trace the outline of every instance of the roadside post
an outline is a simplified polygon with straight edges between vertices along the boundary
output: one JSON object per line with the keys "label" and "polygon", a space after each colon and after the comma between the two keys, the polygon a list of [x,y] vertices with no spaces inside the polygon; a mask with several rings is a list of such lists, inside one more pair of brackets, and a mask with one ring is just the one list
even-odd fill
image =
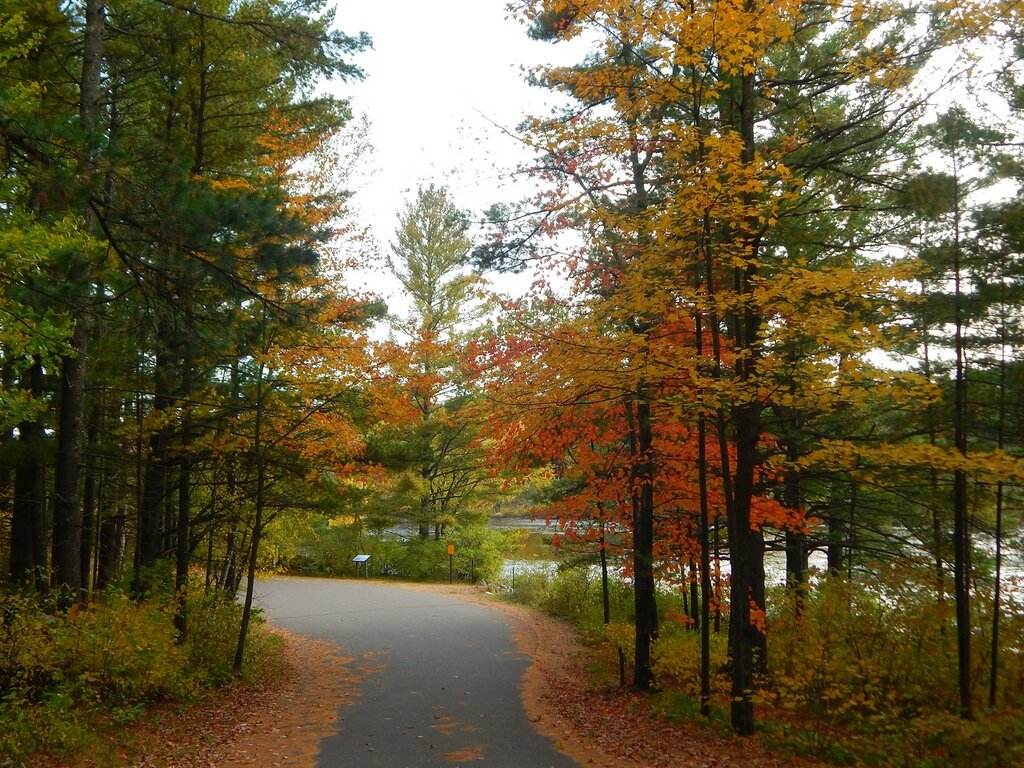
{"label": "roadside post", "polygon": [[453,558],[455,551],[455,544],[449,543],[447,548],[449,559],[449,583],[453,585]]}

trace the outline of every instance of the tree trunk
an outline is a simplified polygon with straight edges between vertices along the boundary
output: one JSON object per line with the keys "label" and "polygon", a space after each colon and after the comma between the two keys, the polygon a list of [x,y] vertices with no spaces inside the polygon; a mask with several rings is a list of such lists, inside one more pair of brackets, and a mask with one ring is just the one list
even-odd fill
{"label": "tree trunk", "polygon": [[[46,437],[43,425],[36,421],[19,423],[19,454],[15,471],[11,532],[10,574],[12,582],[24,584],[45,595],[49,585],[46,555],[45,487],[46,483]],[[43,381],[42,365],[37,360],[23,376],[22,387],[29,390],[33,398],[42,397]]]}
{"label": "tree trunk", "polygon": [[[709,530],[709,514],[707,470],[706,425],[704,413],[698,414],[698,476],[700,517],[698,521],[698,543],[700,550],[700,573],[702,598],[700,616],[700,642],[701,648],[700,673],[700,707],[702,716],[709,717],[711,713],[710,700],[711,696],[710,643],[710,607],[712,595]],[[696,325],[697,338],[700,339],[701,327],[699,320]],[[698,355],[702,354],[699,340],[698,342]]]}
{"label": "tree trunk", "polygon": [[806,537],[803,532],[786,529],[785,534],[786,568],[787,574],[787,586],[794,598],[795,611],[797,616],[801,614],[803,601],[808,557],[806,549]]}
{"label": "tree trunk", "polygon": [[85,355],[87,335],[85,319],[80,316],[76,321],[71,343],[73,352],[63,358],[61,364],[58,440],[55,467],[53,517],[53,586],[65,593],[63,600],[73,602],[82,598],[81,558],[82,516],[79,493],[82,457],[83,419],[85,379]]}
{"label": "tree trunk", "polygon": [[[734,730],[741,735],[751,735],[754,730],[753,692],[755,687],[755,673],[767,669],[767,647],[763,624],[765,603],[764,550],[762,532],[751,527],[751,511],[758,458],[757,449],[761,437],[760,402],[741,389],[732,410],[736,462],[730,523],[730,541],[732,556],[732,576],[730,600],[730,632],[732,656],[731,721]],[[758,342],[760,335],[760,320],[750,302],[757,275],[758,246],[754,233],[758,226],[756,222],[747,222],[749,246],[746,263],[734,268],[734,291],[739,307],[733,311],[732,319],[736,382],[742,388],[748,387],[758,376]],[[739,78],[739,112],[734,124],[743,141],[742,163],[747,166],[753,164],[755,157],[754,114],[755,94],[754,74],[750,71]],[[753,202],[749,195],[744,195],[748,204]]]}
{"label": "tree trunk", "polygon": [[191,285],[187,284],[182,288],[182,302],[189,330],[183,337],[181,390],[180,399],[182,411],[180,458],[175,551],[175,597],[177,605],[175,616],[175,625],[179,640],[184,640],[188,630],[188,618],[187,613],[188,597],[187,593],[191,548],[190,531],[192,467],[192,407],[191,402],[194,358],[191,351],[192,301]]}
{"label": "tree trunk", "polygon": [[92,586],[91,582],[93,553],[93,542],[96,536],[99,485],[100,481],[100,468],[97,464],[98,460],[98,439],[100,416],[100,408],[95,406],[90,409],[86,434],[88,450],[87,454],[93,458],[92,463],[86,463],[82,499],[81,569],[81,581],[83,592],[88,594]]}
{"label": "tree trunk", "polygon": [[653,441],[652,436],[651,405],[645,395],[641,394],[636,401],[636,452],[633,457],[636,463],[633,488],[633,555],[635,623],[635,646],[634,685],[641,690],[650,690],[654,681],[651,665],[651,644],[658,634],[658,621],[653,563],[654,517],[654,468],[652,452]]}
{"label": "tree trunk", "polygon": [[687,570],[687,581],[690,597],[689,601],[690,605],[690,611],[689,616],[691,620],[691,629],[699,631],[701,628],[701,602],[699,596],[699,591],[697,565],[695,561],[691,560],[688,565]]}
{"label": "tree trunk", "polygon": [[766,668],[766,637],[763,630],[763,614],[765,602],[763,537],[760,530],[752,530],[750,516],[759,429],[759,421],[756,411],[757,403],[739,406],[734,413],[737,452],[732,515],[730,522],[731,572],[730,607],[730,644],[732,657],[731,694],[731,719],[734,730],[741,735],[751,735],[754,730],[753,694],[755,686],[755,673]]}
{"label": "tree trunk", "polygon": [[[81,559],[81,510],[79,497],[82,454],[86,359],[88,336],[86,308],[88,304],[88,266],[85,254],[78,254],[72,263],[68,281],[81,293],[75,309],[77,314],[71,340],[71,350],[61,361],[58,439],[54,478],[53,577],[55,586],[67,592],[65,599],[72,601],[82,598]],[[92,175],[95,171],[95,145],[102,98],[101,85],[102,52],[105,15],[105,0],[86,0],[82,68],[80,87],[79,117],[86,143],[82,156],[84,182],[87,188],[93,185]],[[83,214],[85,230],[91,229],[93,214],[91,207],[86,205]]]}
{"label": "tree trunk", "polygon": [[610,622],[610,605],[608,567],[608,563],[606,543],[606,526],[603,520],[601,526],[601,535],[599,553],[601,572],[602,596],[603,623],[606,627]]}
{"label": "tree trunk", "polygon": [[125,536],[125,522],[127,518],[127,505],[117,514],[111,515],[104,515],[99,527],[98,560],[97,570],[96,589],[102,589],[116,579],[119,574],[119,568],[123,555]]}
{"label": "tree trunk", "polygon": [[[264,414],[264,375],[263,362],[258,364],[254,421],[253,446],[256,466],[255,513],[252,529],[250,554],[248,563],[247,584],[239,633],[233,664],[233,668],[236,673],[241,672],[244,660],[244,651],[251,617],[256,571],[258,560],[258,549],[262,533],[266,486],[266,459],[262,442],[262,430]],[[261,352],[265,353],[267,345],[266,336],[266,307],[264,307]]]}
{"label": "tree trunk", "polygon": [[[163,553],[164,541],[164,515],[168,493],[169,451],[169,429],[160,424],[149,438],[149,450],[146,462],[138,520],[136,572],[136,579],[140,579],[139,570],[152,566]],[[154,386],[153,412],[167,411],[173,404],[169,385],[172,377],[170,356],[165,345],[156,355]],[[161,344],[169,337],[170,329],[162,322],[160,336]],[[148,585],[139,583],[138,587],[145,590]]]}
{"label": "tree trunk", "polygon": [[[13,429],[5,429],[0,434],[0,519],[8,515],[13,515],[13,506],[17,444]],[[0,370],[0,387],[6,390],[10,390],[17,386],[15,371],[9,362],[5,360]]]}
{"label": "tree trunk", "polygon": [[231,525],[225,537],[225,548],[221,571],[215,581],[217,587],[226,591],[227,585],[231,583],[236,555],[236,539],[238,523],[238,518],[236,516],[232,518]]}
{"label": "tree trunk", "polygon": [[[967,475],[966,470],[958,469],[953,472],[954,562],[954,585],[957,631],[958,663],[958,683],[960,698],[960,714],[965,719],[973,719],[971,688],[971,636],[972,632],[969,577],[970,545]],[[965,322],[964,299],[962,289],[962,265],[960,235],[960,197],[957,168],[954,156],[954,239],[953,252],[955,353],[956,359],[954,389],[954,444],[957,451],[966,458],[968,451],[966,425],[967,392],[965,343],[964,330]]]}

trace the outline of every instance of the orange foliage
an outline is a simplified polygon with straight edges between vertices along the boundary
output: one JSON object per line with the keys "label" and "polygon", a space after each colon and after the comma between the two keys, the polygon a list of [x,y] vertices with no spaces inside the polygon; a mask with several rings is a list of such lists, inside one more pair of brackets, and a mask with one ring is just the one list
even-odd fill
{"label": "orange foliage", "polygon": [[[486,412],[489,455],[495,468],[505,468],[524,475],[543,466],[565,492],[558,499],[536,509],[535,514],[558,522],[565,538],[622,553],[631,549],[633,502],[638,466],[650,457],[654,466],[655,531],[654,548],[659,579],[684,583],[690,576],[679,572],[679,563],[698,560],[697,524],[701,510],[698,480],[699,464],[696,419],[712,415],[699,408],[697,362],[680,363],[682,355],[695,356],[694,324],[681,311],[645,334],[648,365],[643,371],[629,364],[637,337],[607,332],[600,337],[588,328],[585,319],[547,327],[528,324],[524,313],[511,326],[474,346],[470,368],[486,385],[490,402]],[[651,457],[636,453],[632,397],[652,368],[660,372],[659,384],[649,390],[656,404]],[[764,494],[756,499],[753,525],[800,528],[806,525],[800,514]],[[707,430],[705,450],[709,478],[721,476],[720,449],[713,430]],[[721,483],[708,482],[709,525],[726,512]],[[736,461],[730,445],[730,462]]]}

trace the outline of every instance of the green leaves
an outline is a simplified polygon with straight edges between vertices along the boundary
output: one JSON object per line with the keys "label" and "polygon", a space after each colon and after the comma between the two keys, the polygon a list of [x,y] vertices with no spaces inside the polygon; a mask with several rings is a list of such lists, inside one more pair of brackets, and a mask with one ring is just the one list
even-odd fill
{"label": "green leaves", "polygon": [[473,289],[479,279],[465,271],[471,244],[467,232],[469,225],[467,213],[455,206],[445,189],[431,185],[417,190],[415,199],[407,203],[399,224],[388,260],[388,266],[401,283],[412,303],[411,323],[421,331],[438,339],[452,334],[458,322],[465,319],[465,313],[473,298]]}

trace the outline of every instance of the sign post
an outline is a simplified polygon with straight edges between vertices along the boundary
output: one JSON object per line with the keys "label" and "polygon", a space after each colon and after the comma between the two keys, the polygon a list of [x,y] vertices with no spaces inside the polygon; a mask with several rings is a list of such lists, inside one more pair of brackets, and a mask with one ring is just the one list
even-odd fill
{"label": "sign post", "polygon": [[355,575],[358,576],[359,566],[362,565],[364,569],[364,576],[368,579],[368,562],[370,559],[370,555],[366,554],[357,554],[352,561],[355,565]]}
{"label": "sign post", "polygon": [[455,551],[455,544],[449,543],[447,548],[449,559],[449,583],[453,585],[453,558]]}

